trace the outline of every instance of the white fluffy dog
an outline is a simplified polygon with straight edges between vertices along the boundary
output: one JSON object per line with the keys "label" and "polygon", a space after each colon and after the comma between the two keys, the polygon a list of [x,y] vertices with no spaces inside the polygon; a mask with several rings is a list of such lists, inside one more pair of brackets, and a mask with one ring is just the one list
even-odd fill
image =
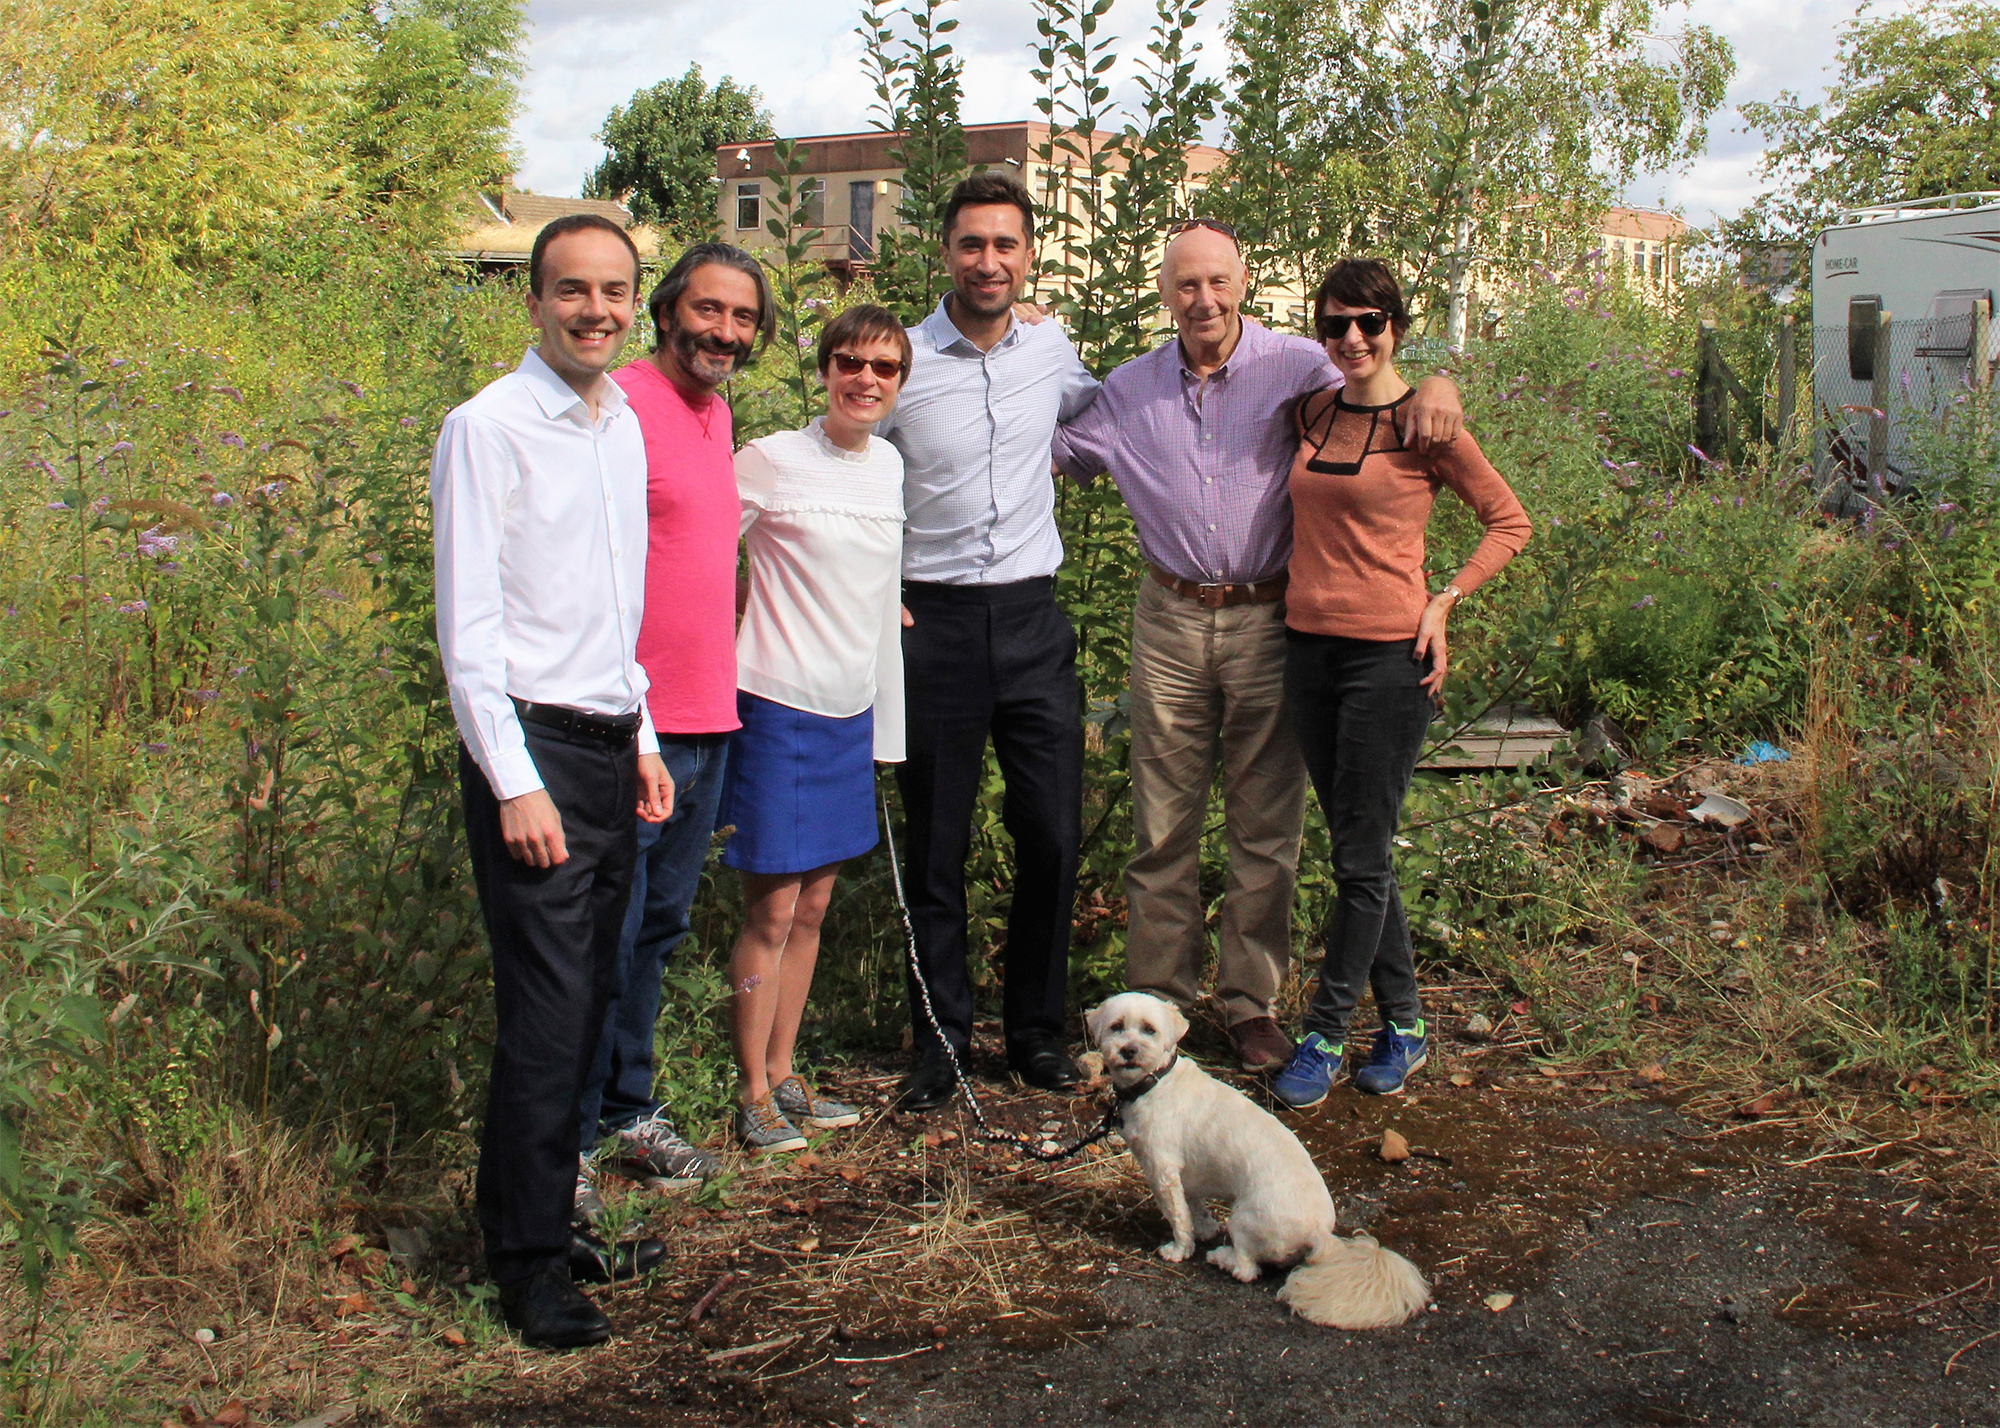
{"label": "white fluffy dog", "polygon": [[1213,1198],[1230,1202],[1226,1243],[1208,1251],[1207,1260],[1245,1283],[1258,1279],[1264,1265],[1295,1265],[1278,1298],[1310,1322],[1346,1329],[1388,1327],[1406,1322],[1429,1302],[1428,1285],[1413,1264],[1364,1235],[1348,1239],[1335,1235],[1335,1205],[1312,1159],[1297,1137],[1276,1118],[1175,1051],[1188,1023],[1175,1006],[1146,993],[1125,993],[1111,998],[1087,1015],[1088,1032],[1104,1057],[1106,1072],[1124,1104],[1122,1131],[1173,1233],[1158,1251],[1164,1260],[1181,1263],[1194,1252],[1196,1241],[1222,1232],[1203,1203]]}

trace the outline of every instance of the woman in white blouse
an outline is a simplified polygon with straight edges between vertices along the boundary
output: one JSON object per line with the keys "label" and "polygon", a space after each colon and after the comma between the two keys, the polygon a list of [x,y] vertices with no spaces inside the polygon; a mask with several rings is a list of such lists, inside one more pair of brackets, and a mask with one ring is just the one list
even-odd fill
{"label": "woman in white blouse", "polygon": [[732,737],[719,822],[733,827],[722,860],[743,874],[746,920],[731,959],[736,1049],[741,1077],[736,1132],[756,1152],[795,1151],[807,1143],[800,1130],[846,1126],[861,1119],[855,1108],[818,1095],[793,1071],[793,1051],[816,960],[821,926],[839,866],[876,845],[874,763],[904,759],[903,682],[899,625],[904,473],[897,448],[870,433],[892,408],[909,370],[912,349],[900,323],[884,308],[857,304],[827,323],[818,346],[818,368],[827,391],[827,413],[804,428],[752,441],[735,458],[750,579],[737,645],[741,730]]}

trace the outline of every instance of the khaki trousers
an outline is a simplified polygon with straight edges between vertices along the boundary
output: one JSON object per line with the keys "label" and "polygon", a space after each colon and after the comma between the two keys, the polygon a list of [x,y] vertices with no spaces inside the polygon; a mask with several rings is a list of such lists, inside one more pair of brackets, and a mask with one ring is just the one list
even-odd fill
{"label": "khaki trousers", "polygon": [[1185,1007],[1196,999],[1207,940],[1200,880],[1200,841],[1219,754],[1222,765],[1228,867],[1220,923],[1220,953],[1216,988],[1229,1025],[1268,1014],[1289,967],[1292,904],[1305,807],[1307,772],[1283,700],[1286,648],[1283,601],[1210,609],[1145,578],[1135,608],[1131,666],[1132,784],[1135,849],[1124,878],[1128,905],[1127,979],[1130,989],[1152,992]]}

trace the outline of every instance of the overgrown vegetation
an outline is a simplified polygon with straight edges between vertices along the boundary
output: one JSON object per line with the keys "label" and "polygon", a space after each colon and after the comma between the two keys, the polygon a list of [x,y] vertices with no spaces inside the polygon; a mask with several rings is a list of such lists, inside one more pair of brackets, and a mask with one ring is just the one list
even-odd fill
{"label": "overgrown vegetation", "polygon": [[[0,272],[0,1210],[10,1273],[4,1381],[10,1411],[29,1422],[156,1417],[176,1378],[86,1338],[76,1306],[173,1300],[199,1321],[305,1336],[340,1332],[343,1297],[372,1287],[409,1299],[410,1361],[486,1330],[473,1295],[466,1181],[489,1047],[483,946],[457,828],[454,735],[433,646],[425,472],[439,415],[516,361],[529,337],[513,283],[467,280],[426,256],[448,190],[485,181],[502,155],[519,14],[504,3],[392,6],[353,32],[307,6],[243,0],[151,31],[203,47],[201,63],[147,68],[234,116],[188,174],[164,161],[187,137],[156,127],[181,90],[116,122],[90,94],[110,11],[18,12],[0,45],[17,85],[0,187],[15,235]],[[1666,1049],[1719,1078],[1754,1063],[1801,1089],[1846,1079],[1887,1095],[1995,1096],[1995,821],[2000,812],[1993,409],[1971,391],[1924,438],[1922,495],[1848,524],[1815,513],[1800,449],[1744,441],[1734,463],[1691,450],[1690,375],[1696,318],[1733,312],[1739,353],[1767,351],[1769,314],[1717,287],[1658,306],[1586,257],[1533,274],[1498,339],[1412,353],[1458,377],[1482,445],[1518,488],[1539,530],[1530,550],[1459,615],[1443,745],[1498,702],[1530,703],[1576,727],[1608,717],[1617,749],[1508,774],[1419,781],[1402,865],[1414,924],[1432,969],[1485,978],[1524,1004],[1549,1053],[1655,1059]],[[1060,310],[1100,370],[1145,347],[1160,324],[1145,281],[1159,226],[1184,200],[1180,147],[1217,97],[1242,126],[1252,99],[1192,83],[1187,38],[1198,4],[1154,8],[1136,110],[1117,118],[1116,156],[1086,137],[1112,108],[1096,76],[1110,33],[1105,4],[1044,6],[1037,50],[1065,184],[1109,184],[1119,222],[1050,229],[1044,262],[1069,280]],[[1075,1003],[1122,978],[1126,644],[1138,557],[1115,494],[1062,489],[1063,597],[1081,628],[1090,725],[1085,890],[1076,921]],[[863,20],[885,124],[909,127],[904,212],[923,233],[964,162],[949,14],[940,0],[903,15],[876,3]],[[809,1031],[817,1055],[894,1049],[907,1021],[887,864],[878,853],[842,878]],[[718,959],[735,933],[735,884],[712,874],[667,991],[662,1088],[685,1129],[709,1134],[731,1096]],[[796,153],[779,153],[783,337],[731,391],[742,437],[801,421],[816,402],[807,349],[826,313],[868,291],[834,292],[807,258],[811,220]],[[1623,833],[1616,796],[1684,798],[1757,739],[1788,748],[1790,762],[1728,777],[1759,810],[1756,831],[1679,862]],[[979,985],[989,995],[1010,880],[994,771],[981,806],[971,877]],[[439,1254],[422,1285],[340,1243],[361,1215],[369,1227],[424,1225]],[[920,316],[942,286],[930,249],[915,237],[884,250],[877,294]],[[380,140],[382,115],[431,104],[439,127],[396,178]],[[1302,970],[1332,893],[1315,818],[1297,918]],[[1477,539],[1471,517],[1446,501],[1432,529],[1441,569]],[[174,1283],[125,1289],[120,1265],[145,1261]],[[1329,254],[1357,238],[1351,224],[1301,236]],[[1219,839],[1202,877],[1220,896]]]}

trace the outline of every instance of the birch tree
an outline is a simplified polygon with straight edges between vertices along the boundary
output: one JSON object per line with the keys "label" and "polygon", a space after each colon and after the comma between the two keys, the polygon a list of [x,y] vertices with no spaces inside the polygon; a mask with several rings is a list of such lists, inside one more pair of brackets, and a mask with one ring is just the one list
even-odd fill
{"label": "birch tree", "polygon": [[1370,247],[1399,259],[1422,306],[1445,314],[1441,334],[1454,345],[1464,341],[1471,274],[1478,265],[1521,265],[1585,233],[1623,185],[1639,172],[1673,168],[1700,155],[1735,62],[1726,39],[1694,23],[1666,33],[1661,22],[1670,5],[1653,0],[1281,0],[1281,4],[1238,2],[1231,21],[1235,90],[1229,102],[1232,204],[1302,278],[1356,247]]}

